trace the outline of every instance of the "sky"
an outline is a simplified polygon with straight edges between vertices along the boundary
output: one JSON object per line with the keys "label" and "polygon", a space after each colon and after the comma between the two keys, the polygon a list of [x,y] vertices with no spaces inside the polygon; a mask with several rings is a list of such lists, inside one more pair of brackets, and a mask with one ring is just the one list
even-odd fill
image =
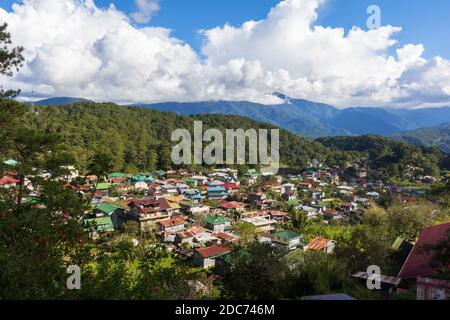
{"label": "sky", "polygon": [[[0,0],[0,21],[7,21],[15,43],[25,47],[26,65],[14,78],[0,79],[7,86],[21,87],[23,100],[29,98],[32,91],[36,97],[63,96],[79,96],[96,100],[127,102],[194,101],[205,100],[246,100],[264,103],[280,103],[270,92],[279,91],[293,97],[333,104],[339,107],[362,106],[414,107],[423,106],[450,105],[450,19],[446,16],[450,10],[450,1],[443,0],[172,0]],[[368,30],[366,8],[374,4],[381,9],[381,26],[375,30]]]}

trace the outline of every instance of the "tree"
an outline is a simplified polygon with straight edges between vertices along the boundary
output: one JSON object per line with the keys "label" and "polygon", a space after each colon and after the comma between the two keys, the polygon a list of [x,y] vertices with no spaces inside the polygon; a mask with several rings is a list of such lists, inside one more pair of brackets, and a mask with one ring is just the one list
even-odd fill
{"label": "tree", "polygon": [[239,239],[240,244],[247,244],[251,242],[255,239],[256,235],[256,227],[253,225],[247,222],[243,221],[240,221],[234,224],[234,232],[238,235]]}
{"label": "tree", "polygon": [[430,263],[429,265],[435,270],[434,275],[437,279],[450,280],[450,228],[443,239],[435,244],[431,245],[425,245],[419,249],[426,253],[431,255]]}
{"label": "tree", "polygon": [[88,166],[88,174],[96,176],[97,180],[90,200],[92,201],[98,186],[101,180],[105,179],[108,175],[114,168],[113,159],[108,154],[104,153],[96,153],[92,158]]}
{"label": "tree", "polygon": [[422,202],[413,206],[397,203],[387,208],[388,229],[394,241],[397,237],[401,237],[408,241],[415,241],[422,229],[433,224],[433,221],[437,220],[441,214],[436,206],[427,202]]}
{"label": "tree", "polygon": [[[69,188],[59,178],[66,173],[65,166],[71,163],[71,159],[60,149],[60,137],[25,127],[17,127],[13,125],[9,133],[8,143],[5,147],[5,153],[17,159],[18,163],[14,168],[19,179],[18,187],[0,190],[0,263],[2,267],[0,271],[0,299],[52,299],[61,298],[64,294],[67,276],[66,269],[67,265],[80,265],[88,259],[87,251],[89,247],[83,245],[88,239],[79,221],[80,216],[86,209],[82,196]],[[17,106],[9,101],[1,101],[2,111],[4,106]],[[18,111],[18,117],[27,117]],[[16,118],[11,118],[11,123],[15,122]]]}
{"label": "tree", "polygon": [[234,248],[224,263],[223,288],[223,293],[224,297],[234,299],[242,299],[259,300],[276,299],[281,297],[283,282],[285,275],[285,265],[281,260],[282,254],[268,244],[262,244],[258,242],[254,242],[246,247],[238,246]]}
{"label": "tree", "polygon": [[[0,74],[10,77],[12,76],[14,71],[19,71],[19,69],[23,64],[24,58],[22,55],[23,51],[23,47],[11,47],[12,42],[10,33],[7,30],[7,24],[5,23],[0,26]],[[0,88],[0,99],[9,98],[13,98],[17,96],[20,92],[20,90],[4,90],[2,85]]]}

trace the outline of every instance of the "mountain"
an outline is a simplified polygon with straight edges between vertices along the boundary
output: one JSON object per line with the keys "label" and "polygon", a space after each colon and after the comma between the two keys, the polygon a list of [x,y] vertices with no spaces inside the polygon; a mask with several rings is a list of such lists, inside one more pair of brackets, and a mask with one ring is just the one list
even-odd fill
{"label": "mountain", "polygon": [[421,128],[434,127],[439,125],[450,120],[450,107],[439,107],[435,108],[430,108],[408,109],[392,109],[388,111],[392,113],[401,117],[406,120],[411,122],[415,125],[417,129]]}
{"label": "mountain", "polygon": [[411,131],[395,134],[393,138],[412,144],[420,146],[427,147],[436,146],[446,153],[450,154],[450,122],[447,122],[438,126],[430,128],[423,128]]}
{"label": "mountain", "polygon": [[[171,141],[171,134],[176,129],[188,129],[192,133],[194,120],[202,121],[204,129],[211,128],[217,128],[223,133],[228,129],[271,129],[278,128],[270,124],[257,122],[246,117],[231,115],[182,115],[135,107],[125,107],[110,103],[83,102],[61,106],[38,106],[38,119],[31,119],[29,125],[37,127],[46,132],[59,134],[65,143],[66,150],[75,156],[77,167],[85,169],[91,156],[99,152],[110,154],[114,158],[115,169],[139,172],[151,171],[160,168],[166,169],[173,165],[170,156],[170,147],[176,144]],[[285,130],[281,129],[279,135],[281,165],[293,168],[305,167],[310,159],[316,159],[323,161],[333,159],[333,153],[321,144],[301,137]]]}
{"label": "mountain", "polygon": [[372,175],[377,172],[381,173],[383,179],[389,180],[389,178],[400,176],[404,176],[409,170],[410,165],[423,168],[425,174],[436,176],[439,172],[439,164],[445,156],[438,150],[421,148],[404,142],[394,140],[389,138],[373,135],[361,135],[363,136],[331,137],[318,138],[316,141],[333,150],[344,152],[355,152],[363,155],[369,163],[368,168]]}
{"label": "mountain", "polygon": [[[235,115],[248,117],[258,122],[269,123],[310,139],[328,136],[345,136],[371,134],[386,136],[391,136],[397,133],[414,130],[424,127],[431,127],[439,125],[446,119],[450,119],[450,107],[413,109],[400,109],[368,107],[359,107],[340,109],[326,104],[291,98],[281,93],[277,92],[273,94],[284,101],[277,105],[266,105],[244,101],[217,101],[195,102],[172,102],[149,104],[136,104],[135,106],[184,115],[217,114]],[[64,97],[66,98],[55,98],[38,101],[36,105],[60,105],[86,101],[85,99]]]}
{"label": "mountain", "polygon": [[370,133],[384,135],[390,135],[394,133],[417,128],[412,122],[402,117],[379,108],[358,108],[338,109],[330,105],[299,99],[293,99],[277,93],[275,95],[283,99],[284,103],[277,105],[265,105],[243,101],[239,102],[222,101],[208,102],[173,103],[174,102],[138,105],[143,107],[163,111],[169,111],[181,114],[230,114],[246,116],[256,121],[261,121],[273,124],[308,138],[315,138],[324,136],[353,135],[366,134]]}
{"label": "mountain", "polygon": [[37,101],[34,102],[35,105],[41,106],[58,105],[62,105],[75,103],[82,102],[87,102],[91,101],[83,98],[65,97],[55,97],[53,98],[45,99]]}

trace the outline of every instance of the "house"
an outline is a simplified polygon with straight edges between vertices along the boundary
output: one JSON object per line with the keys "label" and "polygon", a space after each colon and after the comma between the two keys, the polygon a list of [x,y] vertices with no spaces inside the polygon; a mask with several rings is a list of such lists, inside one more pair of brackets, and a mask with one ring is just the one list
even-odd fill
{"label": "house", "polygon": [[289,218],[286,213],[280,211],[276,211],[272,210],[273,211],[269,211],[268,213],[272,220],[276,221],[282,223],[280,222],[285,222],[290,219]]}
{"label": "house", "polygon": [[296,190],[296,188],[294,184],[290,183],[286,183],[286,184],[281,185],[281,193],[288,193],[286,192],[294,193]]}
{"label": "house", "polygon": [[168,218],[172,215],[173,210],[168,201],[165,199],[145,198],[147,199],[133,200],[128,203],[128,207],[130,208],[130,216],[138,221],[140,225],[141,229],[150,224],[154,222]]}
{"label": "house", "polygon": [[299,182],[298,185],[300,189],[311,189],[313,185],[311,184],[313,183],[307,182]]}
{"label": "house", "polygon": [[327,209],[323,211],[323,215],[324,219],[329,220],[335,220],[342,219],[342,213],[332,209]]}
{"label": "house", "polygon": [[429,252],[425,252],[421,249],[426,245],[433,245],[445,239],[447,233],[450,229],[450,222],[443,224],[433,226],[423,229],[416,243],[407,258],[398,276],[399,278],[406,279],[415,279],[419,277],[428,277],[433,275],[434,269],[430,265],[431,256]]}
{"label": "house", "polygon": [[226,211],[228,211],[235,210],[239,212],[243,212],[245,208],[245,204],[240,202],[233,201],[231,202],[225,202],[222,204],[221,204],[220,208]]}
{"label": "house", "polygon": [[227,192],[227,193],[231,195],[234,194],[238,193],[240,186],[234,183],[228,182],[223,185]]}
{"label": "house", "polygon": [[416,300],[450,300],[450,281],[441,280],[437,279],[422,277],[418,277],[416,281],[416,287],[417,285],[416,294]]}
{"label": "house", "polygon": [[312,250],[318,251],[318,252],[322,251],[326,253],[332,253],[334,250],[336,242],[334,240],[330,240],[322,237],[317,237],[314,239],[308,244],[307,249]]}
{"label": "house", "polygon": [[223,232],[216,232],[218,233],[213,233],[213,236],[217,238],[219,240],[220,244],[230,244],[234,243],[238,241],[238,238],[235,236],[229,233]]}
{"label": "house", "polygon": [[216,232],[223,232],[227,230],[231,229],[231,223],[229,218],[225,216],[214,216],[208,215],[204,220],[205,227],[210,230]]}
{"label": "house", "polygon": [[302,206],[301,209],[303,211],[306,213],[308,218],[315,218],[317,217],[319,213],[318,209],[307,206]]}
{"label": "house", "polygon": [[179,232],[185,230],[186,221],[182,218],[177,216],[178,217],[174,217],[167,219],[158,221],[158,225],[160,233],[161,232],[167,232],[174,233]]}
{"label": "house", "polygon": [[340,208],[341,211],[345,212],[349,212],[356,211],[357,209],[357,203],[351,202],[345,202],[341,204],[339,208]]}
{"label": "house", "polygon": [[297,248],[298,247],[305,247],[306,245],[307,244],[302,241],[302,237],[301,235],[291,231],[283,231],[275,233],[272,236],[272,243],[276,244],[288,250],[292,250]]}
{"label": "house", "polygon": [[176,185],[171,184],[167,183],[162,186],[162,190],[166,192],[168,194],[175,195],[173,194],[178,194],[178,190]]}
{"label": "house", "polygon": [[228,194],[224,186],[213,186],[207,188],[207,198],[211,200],[216,200],[223,199],[227,198]]}
{"label": "house", "polygon": [[135,181],[133,187],[134,185],[134,189],[139,190],[147,190],[149,189],[148,184],[146,181]]}
{"label": "house", "polygon": [[266,194],[261,192],[251,192],[247,194],[247,201],[250,203],[258,203],[264,201],[266,198]]}
{"label": "house", "polygon": [[208,177],[204,176],[192,176],[191,179],[195,181],[196,181],[197,186],[198,185],[206,185],[209,179]]}
{"label": "house", "polygon": [[196,249],[193,256],[193,260],[195,265],[202,268],[208,268],[216,266],[216,260],[230,253],[229,247],[222,245],[214,245],[209,247],[204,248]]}
{"label": "house", "polygon": [[112,184],[110,183],[99,183],[96,187],[96,191],[110,191],[112,187]]}
{"label": "house", "polygon": [[274,231],[277,223],[275,220],[272,220],[269,214],[260,213],[256,212],[250,212],[242,215],[242,221],[244,221],[251,224],[256,227],[256,231],[259,232],[269,232]]}
{"label": "house", "polygon": [[201,195],[199,191],[200,190],[194,189],[187,189],[182,191],[183,196],[187,199],[189,199],[197,203],[200,201],[201,201]]}
{"label": "house", "polygon": [[20,182],[19,180],[12,177],[7,177],[9,176],[0,179],[0,187],[5,188],[9,188],[13,187],[19,183]]}
{"label": "house", "polygon": [[114,228],[116,229],[121,225],[124,220],[124,216],[125,210],[122,208],[118,206],[111,204],[103,203],[101,204],[96,206],[94,210],[96,217],[111,217],[111,219],[113,223]]}
{"label": "house", "polygon": [[89,231],[94,234],[98,233],[109,232],[114,231],[114,227],[112,219],[108,216],[109,217],[103,217],[88,219],[84,219],[83,222],[87,227],[86,226],[86,231]]}
{"label": "house", "polygon": [[196,239],[206,238],[204,237],[207,236],[211,235],[211,232],[204,228],[199,226],[193,226],[191,227],[185,231],[178,232],[175,237],[175,243],[182,244],[189,243],[187,244],[193,245],[195,241],[196,242],[201,242]]}

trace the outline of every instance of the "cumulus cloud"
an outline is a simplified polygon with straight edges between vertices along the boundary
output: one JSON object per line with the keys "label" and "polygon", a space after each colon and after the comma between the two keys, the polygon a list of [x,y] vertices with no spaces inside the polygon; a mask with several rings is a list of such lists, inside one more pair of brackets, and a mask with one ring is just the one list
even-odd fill
{"label": "cumulus cloud", "polygon": [[135,3],[138,9],[139,10],[131,14],[132,18],[138,23],[142,24],[149,23],[154,14],[158,12],[160,9],[159,0],[135,0]]}
{"label": "cumulus cloud", "polygon": [[[246,22],[240,26],[227,25],[201,31],[204,38],[201,57],[187,44],[171,36],[170,30],[156,27],[134,28],[127,16],[112,5],[105,9],[98,8],[92,0],[29,0],[20,5],[15,4],[11,13],[0,8],[0,20],[8,22],[15,43],[25,46],[27,63],[21,73],[10,79],[0,79],[9,86],[22,88],[24,93],[34,91],[41,96],[55,96],[66,95],[120,102],[192,101],[205,100],[247,100],[265,103],[280,103],[279,99],[269,94],[277,90],[294,97],[329,103],[340,106],[366,105],[371,106],[401,106],[440,105],[450,103],[450,62],[440,57],[427,60],[422,56],[425,49],[421,44],[398,45],[394,37],[402,28],[389,26],[367,31],[356,27],[347,30],[316,25],[317,10],[324,0],[284,0],[274,7],[263,20]],[[137,1],[140,15],[132,14],[132,18],[138,22],[150,18],[156,7],[148,5],[151,1]]]}

